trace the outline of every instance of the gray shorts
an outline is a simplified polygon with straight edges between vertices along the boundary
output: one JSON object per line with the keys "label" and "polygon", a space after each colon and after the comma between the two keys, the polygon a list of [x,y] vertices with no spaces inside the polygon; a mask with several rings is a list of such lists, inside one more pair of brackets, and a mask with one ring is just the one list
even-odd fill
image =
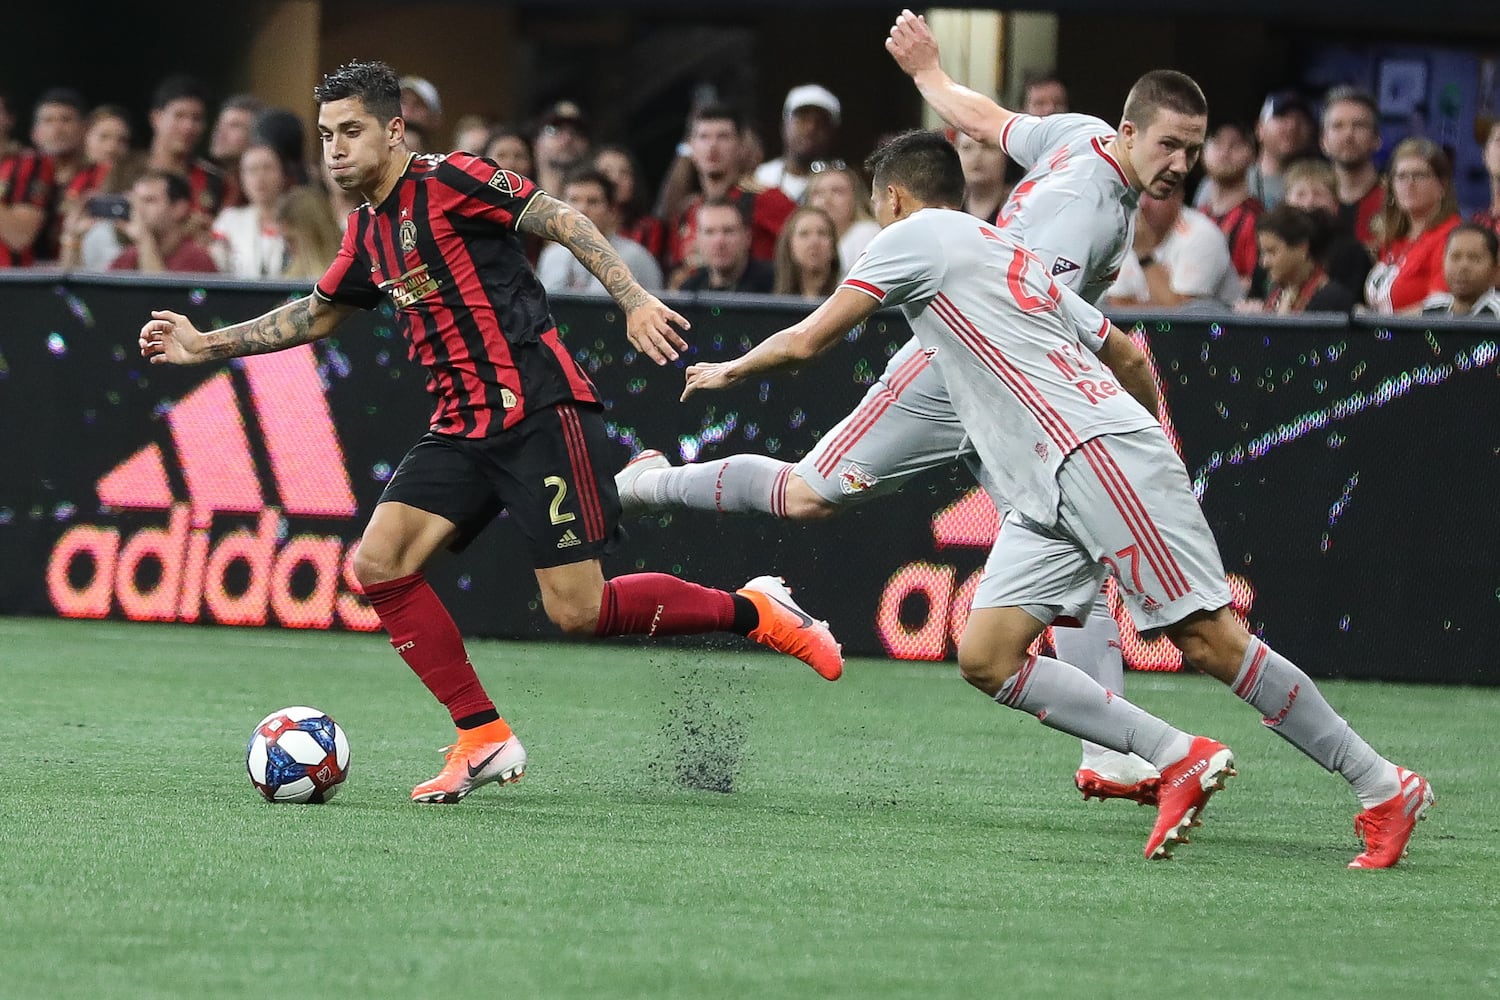
{"label": "gray shorts", "polygon": [[1013,512],[1004,522],[988,559],[971,607],[1020,607],[1045,624],[1062,615],[1084,619],[1106,575],[1113,575],[1139,631],[1147,637],[1199,610],[1210,611],[1230,604],[1230,593],[1218,547],[1192,491],[1186,470],[1159,426],[1126,433],[1105,435],[1086,442],[1066,459],[1057,473],[1062,497],[1056,525],[1044,526]]}
{"label": "gray shorts", "polygon": [[930,362],[931,355],[913,337],[899,349],[856,408],[818,441],[816,445],[793,469],[819,497],[833,504],[854,504],[895,491],[911,476],[942,466],[972,452],[945,385]]}

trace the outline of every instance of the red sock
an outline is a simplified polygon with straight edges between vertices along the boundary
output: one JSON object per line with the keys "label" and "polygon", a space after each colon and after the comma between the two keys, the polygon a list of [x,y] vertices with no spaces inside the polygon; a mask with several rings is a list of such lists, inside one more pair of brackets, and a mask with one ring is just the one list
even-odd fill
{"label": "red sock", "polygon": [[667,574],[641,573],[616,578],[606,582],[596,632],[598,636],[637,634],[656,636],[731,631],[735,623],[734,595],[695,584]]}
{"label": "red sock", "polygon": [[381,620],[397,652],[440,702],[446,706],[455,721],[494,708],[470,663],[459,632],[449,613],[420,572],[409,576],[365,587],[365,595]]}

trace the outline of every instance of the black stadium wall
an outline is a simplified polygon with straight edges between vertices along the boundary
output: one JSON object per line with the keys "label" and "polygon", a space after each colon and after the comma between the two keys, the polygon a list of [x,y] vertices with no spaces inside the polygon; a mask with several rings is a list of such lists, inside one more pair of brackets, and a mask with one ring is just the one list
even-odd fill
{"label": "black stadium wall", "polygon": [[[351,581],[351,548],[393,468],[425,427],[429,398],[387,311],[359,315],[320,345],[214,367],[170,369],[142,363],[135,335],[153,307],[183,311],[202,327],[248,318],[305,290],[218,280],[204,284],[18,273],[1,278],[0,371],[0,614],[369,630],[379,627]],[[1282,321],[1233,316],[1121,317],[1149,350],[1166,402],[1165,419],[1219,542],[1237,609],[1255,630],[1315,675],[1454,683],[1500,683],[1493,651],[1500,646],[1500,328],[1401,321],[1384,325],[1327,317]],[[832,521],[806,525],[689,512],[630,519],[607,575],[651,569],[730,589],[763,572],[784,574],[809,609],[827,617],[851,654],[948,660],[998,518],[958,463]],[[598,386],[621,465],[636,447],[658,447],[681,463],[751,450],[794,461],[855,404],[909,331],[897,313],[885,311],[803,372],[680,403],[681,366],[660,368],[630,351],[618,310],[599,300],[557,298],[553,308],[568,345]],[[467,635],[552,638],[519,537],[503,515],[464,555],[440,557],[429,573]],[[693,323],[694,360],[730,357],[805,311],[798,303],[700,299],[673,302]],[[1139,669],[1178,669],[1180,660],[1165,642],[1143,642],[1120,609],[1128,663]]]}

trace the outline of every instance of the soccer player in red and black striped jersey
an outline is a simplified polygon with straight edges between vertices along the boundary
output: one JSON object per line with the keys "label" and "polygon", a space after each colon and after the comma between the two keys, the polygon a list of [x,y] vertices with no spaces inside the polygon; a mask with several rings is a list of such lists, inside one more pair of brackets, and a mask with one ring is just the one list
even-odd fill
{"label": "soccer player in red and black striped jersey", "polygon": [[567,633],[597,635],[735,632],[802,659],[830,681],[842,672],[841,653],[828,628],[803,612],[774,577],[757,577],[735,594],[703,587],[663,574],[634,574],[605,581],[599,558],[616,544],[620,511],[609,445],[594,387],[563,346],[541,285],[524,257],[523,238],[531,233],[564,245],[595,275],[625,311],[629,342],[662,365],[678,356],[686,321],[639,286],[610,244],[586,217],[513,172],[472,154],[418,155],[406,150],[397,75],[382,62],[352,62],[327,75],[315,91],[325,163],[340,187],[367,199],[350,217],[343,246],[312,294],[246,322],[201,334],[183,315],[158,310],[140,331],[140,350],[154,363],[192,364],[289,348],[328,336],[351,312],[392,299],[411,358],[426,367],[435,406],[429,430],[406,455],[374,511],[355,555],[355,574],[398,652],[451,713],[459,735],[440,774],[412,790],[416,802],[456,802],[484,783],[514,781],[525,768],[526,753],[478,681],[452,618],[423,577],[423,566],[440,548],[463,548],[502,510],[507,510],[526,536],[546,612]]}

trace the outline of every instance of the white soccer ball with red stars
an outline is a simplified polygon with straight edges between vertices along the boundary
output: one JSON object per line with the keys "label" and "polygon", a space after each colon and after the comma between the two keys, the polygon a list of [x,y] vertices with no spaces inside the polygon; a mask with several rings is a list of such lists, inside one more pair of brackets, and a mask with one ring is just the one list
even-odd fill
{"label": "white soccer ball with red stars", "polygon": [[254,729],[247,750],[247,768],[251,781],[267,801],[287,803],[322,803],[330,800],[347,777],[350,760],[349,742],[343,730],[330,716],[315,708],[304,706],[291,706],[267,715]]}

